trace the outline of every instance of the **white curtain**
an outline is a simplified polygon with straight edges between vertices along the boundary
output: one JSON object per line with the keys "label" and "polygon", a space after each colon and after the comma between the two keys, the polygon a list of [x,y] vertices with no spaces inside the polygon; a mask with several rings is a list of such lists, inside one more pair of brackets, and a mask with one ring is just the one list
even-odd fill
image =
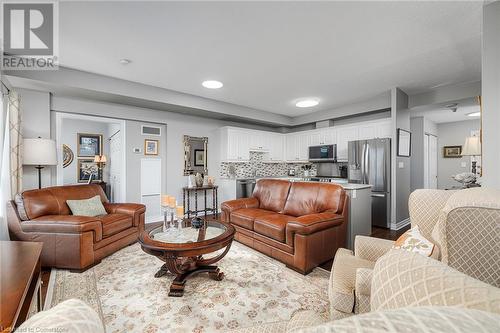
{"label": "white curtain", "polygon": [[3,92],[0,101],[0,111],[1,115],[0,122],[0,240],[8,240],[9,238],[6,217],[6,202],[11,199],[11,188],[10,165],[10,152],[9,154],[10,146],[9,119],[8,113],[5,107],[5,102]]}
{"label": "white curtain", "polygon": [[18,93],[12,90],[8,93],[8,107],[7,111],[9,120],[9,143],[10,161],[11,195],[12,199],[17,193],[22,193],[22,148],[23,140],[21,132],[21,120],[20,101]]}

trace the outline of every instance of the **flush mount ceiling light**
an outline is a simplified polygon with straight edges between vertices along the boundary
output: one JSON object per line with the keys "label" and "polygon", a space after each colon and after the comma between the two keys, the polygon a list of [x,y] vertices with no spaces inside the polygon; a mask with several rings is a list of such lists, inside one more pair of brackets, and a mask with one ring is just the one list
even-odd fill
{"label": "flush mount ceiling light", "polygon": [[213,80],[205,80],[207,81],[203,81],[202,84],[205,88],[212,89],[218,89],[222,87],[223,85],[223,83],[219,81]]}
{"label": "flush mount ceiling light", "polygon": [[309,107],[313,107],[319,104],[319,101],[315,99],[304,99],[297,101],[295,104],[296,107],[305,108]]}
{"label": "flush mount ceiling light", "polygon": [[120,59],[119,62],[123,65],[127,65],[131,63],[131,60],[129,59],[122,58],[124,59]]}
{"label": "flush mount ceiling light", "polygon": [[473,113],[468,113],[467,116],[472,117],[479,117],[481,114],[481,112],[471,112]]}

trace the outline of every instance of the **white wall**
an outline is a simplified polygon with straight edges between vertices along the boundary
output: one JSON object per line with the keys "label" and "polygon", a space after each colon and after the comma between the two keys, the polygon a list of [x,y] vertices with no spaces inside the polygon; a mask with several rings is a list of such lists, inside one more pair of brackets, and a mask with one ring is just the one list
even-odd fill
{"label": "white wall", "polygon": [[[65,144],[74,152],[74,159],[72,163],[65,168],[63,168],[63,184],[65,185],[78,183],[78,173],[77,171],[78,159],[84,157],[78,157],[77,142],[77,133],[98,134],[102,135],[103,139],[103,154],[109,157],[109,137],[108,133],[109,129],[109,125],[105,123],[78,119],[63,119],[61,129],[61,140],[60,145]],[[108,180],[106,167],[104,169],[104,181]],[[58,163],[62,163],[62,157]]]}
{"label": "white wall", "polygon": [[217,179],[219,175],[220,159],[220,145],[218,137],[218,128],[225,126],[238,126],[266,130],[270,129],[262,126],[252,126],[206,118],[186,115],[170,112],[147,109],[115,104],[67,98],[53,97],[52,102],[52,110],[56,111],[122,119],[126,119],[126,138],[125,147],[127,154],[127,163],[126,167],[127,179],[127,185],[126,192],[128,201],[138,202],[140,194],[140,176],[138,167],[139,159],[145,157],[142,153],[138,155],[132,154],[132,149],[136,147],[143,149],[145,136],[140,135],[140,124],[162,124],[166,126],[162,131],[162,138],[160,144],[160,153],[163,158],[163,163],[162,187],[164,192],[177,197],[180,202],[182,198],[182,187],[186,185],[186,180],[183,174],[183,135],[203,137],[208,137],[208,173]]}
{"label": "white wall", "polygon": [[483,114],[482,118],[483,122],[483,154],[482,158],[483,168],[483,185],[500,189],[500,174],[498,171],[500,167],[500,59],[500,2],[496,1],[484,6],[483,11],[483,26],[482,61],[482,98]]}
{"label": "white wall", "polygon": [[[453,186],[459,186],[460,184],[452,179],[450,178],[457,173],[470,172],[471,168],[471,157],[453,158],[443,158],[443,146],[450,146],[463,145],[467,136],[471,136],[471,131],[475,131],[480,129],[480,120],[471,120],[467,121],[464,121],[445,123],[441,123],[437,125],[438,135],[438,188],[441,189],[451,188]],[[462,167],[461,163],[465,163],[465,167]]]}
{"label": "white wall", "polygon": [[[50,111],[50,94],[48,93],[24,89],[15,89],[18,91],[20,98],[20,104],[22,115],[22,128],[24,138],[35,138],[39,137],[46,138],[51,138]],[[38,172],[34,166],[23,166],[23,190],[38,188]],[[42,186],[48,186],[55,182],[55,178],[52,176],[51,169],[55,169],[55,167],[45,167],[42,171]]]}
{"label": "white wall", "polygon": [[409,216],[408,209],[408,200],[411,189],[411,162],[409,157],[401,157],[397,156],[397,128],[405,129],[410,132],[410,112],[408,108],[408,95],[398,88],[393,88],[391,94],[391,116],[393,120],[393,130],[395,134],[392,143],[392,184],[391,188],[392,204],[392,222],[391,229],[398,228],[402,221],[406,222]]}
{"label": "white wall", "polygon": [[425,135],[428,134],[438,136],[437,124],[423,117],[415,117],[410,119],[410,126],[412,134],[411,152],[411,191],[418,189],[424,188],[425,184],[425,161],[427,160],[424,154],[424,145]]}

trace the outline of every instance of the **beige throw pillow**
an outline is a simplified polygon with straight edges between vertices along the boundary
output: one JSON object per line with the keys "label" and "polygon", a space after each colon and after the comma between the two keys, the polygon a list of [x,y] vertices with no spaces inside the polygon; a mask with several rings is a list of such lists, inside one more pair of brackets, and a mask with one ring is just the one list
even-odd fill
{"label": "beige throw pillow", "polygon": [[99,194],[89,199],[79,200],[68,200],[66,201],[73,215],[94,217],[100,215],[106,215],[107,213],[102,203]]}
{"label": "beige throw pillow", "polygon": [[394,249],[402,249],[411,252],[413,252],[429,257],[432,255],[435,245],[424,237],[421,233],[417,225],[406,232],[398,238],[393,246]]}

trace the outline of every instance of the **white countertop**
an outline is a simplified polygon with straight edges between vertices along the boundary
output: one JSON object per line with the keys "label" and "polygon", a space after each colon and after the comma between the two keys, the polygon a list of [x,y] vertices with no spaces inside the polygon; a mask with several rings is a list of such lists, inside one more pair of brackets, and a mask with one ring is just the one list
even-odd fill
{"label": "white countertop", "polygon": [[[364,184],[348,183],[347,179],[339,179],[332,183],[342,186],[345,190],[355,190],[368,189],[372,187],[372,185],[366,184]],[[303,178],[302,177],[280,176],[277,176],[273,177],[256,177],[255,179],[261,179],[265,178],[270,179],[285,179],[291,181],[297,182],[301,181],[310,182],[312,181],[303,180]],[[221,180],[232,180],[234,181],[244,179],[252,179],[254,178],[221,178]],[[313,182],[316,183],[318,182]]]}

